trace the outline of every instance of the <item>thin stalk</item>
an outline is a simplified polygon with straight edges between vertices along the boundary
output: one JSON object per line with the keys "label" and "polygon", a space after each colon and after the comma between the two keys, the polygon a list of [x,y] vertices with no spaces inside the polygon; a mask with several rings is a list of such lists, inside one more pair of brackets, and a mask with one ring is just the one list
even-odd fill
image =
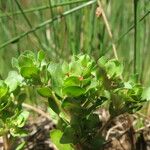
{"label": "thin stalk", "polygon": [[[4,25],[2,24],[2,19],[0,19],[0,23],[4,29],[3,29],[5,31],[7,36],[10,37],[10,34],[6,32],[7,31],[6,24]],[[34,42],[33,41],[35,41],[36,39],[32,38],[28,36],[28,37],[31,43],[33,43],[36,48],[39,49],[39,47],[37,46],[37,44],[34,44]],[[17,28],[21,29],[22,31],[25,31],[25,28],[22,27],[22,25],[19,24],[17,24]],[[12,16],[8,16],[8,18],[9,20],[13,21],[13,19]],[[15,43],[18,42],[20,40],[12,42]],[[7,12],[5,13],[7,15]],[[1,10],[1,8],[0,9]],[[6,31],[5,30],[6,30]],[[17,35],[16,35],[17,36]]]}
{"label": "thin stalk", "polygon": [[23,103],[22,105],[23,107],[31,110],[39,114],[49,120],[51,120],[50,116],[42,110],[33,106],[26,103]]}
{"label": "thin stalk", "polygon": [[[74,4],[79,3],[87,2],[87,0],[78,0],[76,1],[64,2],[54,5],[52,5],[52,8],[63,6]],[[26,10],[23,10],[24,13],[31,13],[37,11],[46,10],[44,9],[48,9],[51,7],[48,5],[44,6],[28,9]],[[14,15],[18,15],[23,14],[19,11],[17,11],[13,13],[8,13],[7,15],[5,14],[0,15],[0,18]]]}
{"label": "thin stalk", "polygon": [[[15,1],[16,3],[23,16],[26,21],[28,25],[31,29],[33,28],[32,25],[26,15],[23,11],[23,9],[21,7],[20,3],[16,0]],[[33,33],[39,43],[43,49],[44,50],[46,50],[42,43],[41,42],[40,38],[38,36],[35,32],[35,30]]]}
{"label": "thin stalk", "polygon": [[[134,24],[130,26],[126,32],[121,35],[118,39],[118,40],[115,41],[115,43],[121,42],[119,41],[133,29],[135,28],[135,24]],[[148,11],[138,20],[138,24],[139,23],[145,19],[145,17],[147,17],[150,13],[150,11]]]}
{"label": "thin stalk", "polygon": [[[41,43],[45,43],[46,47],[50,47],[52,45],[50,45],[47,37],[47,33],[45,32],[47,32],[47,28],[46,27],[42,29],[40,33],[41,37],[44,37],[43,39],[45,39],[42,41],[45,41]],[[43,18],[44,15],[42,11],[38,11],[38,15],[37,15],[41,23],[42,22],[44,21],[44,16]],[[44,36],[42,36],[42,35],[43,35]]]}
{"label": "thin stalk", "polygon": [[137,72],[137,64],[136,66],[137,58],[137,0],[134,0],[134,25],[135,23],[134,30],[134,62],[133,69],[135,75]]}
{"label": "thin stalk", "polygon": [[[14,4],[11,0],[12,12],[13,15],[12,16],[13,26],[15,34],[15,36],[17,36],[17,32],[16,23],[15,16],[13,12],[14,12]],[[18,57],[20,54],[19,42],[17,42],[17,47]]]}
{"label": "thin stalk", "polygon": [[[57,51],[57,43],[59,45],[58,41],[59,43],[59,41],[57,37],[56,30],[54,25],[54,21],[52,24],[53,33],[54,39],[55,51]],[[51,17],[52,19],[54,16],[54,15],[52,7],[51,0],[49,0],[49,5]]]}
{"label": "thin stalk", "polygon": [[[116,44],[120,42],[123,38],[124,37],[131,31],[134,29],[135,25],[136,24],[134,24],[130,26],[126,32],[124,32],[117,40],[116,39],[114,43]],[[147,11],[138,21],[138,23],[142,22],[145,18],[146,17],[150,14],[150,11]],[[110,45],[107,49],[107,50],[111,48],[111,47]]]}
{"label": "thin stalk", "polygon": [[55,17],[46,21],[31,29],[13,38],[6,42],[1,45],[0,44],[0,49],[1,49],[12,43],[14,43],[26,36],[31,33],[35,32],[35,31],[40,29],[48,24],[53,23],[51,22],[56,21],[64,17],[68,16],[68,15],[73,13],[90,5],[91,5],[96,2],[96,0],[92,0],[88,2],[74,8],[69,10],[70,11],[65,11],[65,12],[59,15],[58,15]]}
{"label": "thin stalk", "polygon": [[[143,74],[144,76],[144,71],[145,61],[142,60],[141,62],[142,64],[141,65],[143,70],[141,72],[140,82],[143,84],[143,80],[144,82],[143,78],[144,80],[143,76],[144,78]],[[143,56],[146,56],[146,52],[145,54],[146,50],[145,52],[146,48],[146,40],[144,40],[143,45]],[[145,19],[143,25],[144,23],[144,32],[143,30],[144,34],[143,32],[144,36],[145,36],[147,32],[146,31],[147,27],[146,29],[146,21]],[[146,2],[144,0],[144,6],[145,6],[146,6]],[[144,13],[146,12],[146,8],[144,7]]]}
{"label": "thin stalk", "polygon": [[[113,37],[110,27],[108,20],[103,9],[102,4],[100,0],[98,0],[98,4],[101,10],[102,15],[107,31],[109,36],[112,41]],[[118,57],[115,44],[116,43],[112,42],[112,47],[115,58],[118,59]]]}
{"label": "thin stalk", "polygon": [[92,44],[94,39],[94,33],[95,19],[95,13],[96,5],[93,5],[92,12],[90,18],[91,16],[91,30],[94,30],[90,32],[92,32],[90,38],[90,54],[92,52],[93,46]]}

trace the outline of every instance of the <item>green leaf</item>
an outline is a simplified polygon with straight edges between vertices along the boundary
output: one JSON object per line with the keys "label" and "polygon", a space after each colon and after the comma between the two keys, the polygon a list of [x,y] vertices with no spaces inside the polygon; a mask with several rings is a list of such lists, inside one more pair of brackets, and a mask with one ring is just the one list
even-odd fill
{"label": "green leaf", "polygon": [[115,63],[111,62],[108,62],[106,65],[107,76],[110,78],[112,78],[115,74]]}
{"label": "green leaf", "polygon": [[50,97],[48,98],[49,106],[56,114],[59,114],[60,112],[60,106],[59,101],[54,100],[54,99]]}
{"label": "green leaf", "polygon": [[50,97],[52,93],[51,89],[48,87],[40,87],[42,88],[38,88],[37,91],[41,96],[46,97]]}
{"label": "green leaf", "polygon": [[0,99],[0,111],[1,111],[8,107],[11,102],[10,98],[6,99],[2,98],[4,99]]}
{"label": "green leaf", "polygon": [[79,77],[74,76],[70,76],[72,77],[68,77],[64,82],[64,85],[65,87],[70,86],[79,86],[80,82]]}
{"label": "green leaf", "polygon": [[106,57],[102,56],[98,61],[98,65],[103,68],[104,66],[105,68],[105,64],[107,63],[107,61]]}
{"label": "green leaf", "polygon": [[[68,113],[63,111],[61,111],[59,115],[59,116],[61,119],[62,121],[63,119],[63,121],[62,125],[66,127],[68,122],[70,122],[70,117]],[[59,120],[60,120],[60,119],[59,119]]]}
{"label": "green leaf", "polygon": [[81,61],[81,63],[83,67],[87,67],[87,65],[90,61],[91,63],[91,58],[87,55],[82,55],[80,56],[80,54],[78,57],[80,63]]}
{"label": "green leaf", "polygon": [[143,100],[150,100],[150,87],[149,87],[147,88],[146,88],[143,90],[142,97]]}
{"label": "green leaf", "polygon": [[48,108],[48,112],[50,116],[53,121],[54,124],[57,124],[59,119],[58,113],[57,115],[49,106]]}
{"label": "green leaf", "polygon": [[45,59],[45,55],[44,51],[40,50],[38,53],[38,59],[40,62]]}
{"label": "green leaf", "polygon": [[64,61],[62,65],[62,70],[64,74],[69,73],[69,64],[68,63]]}
{"label": "green leaf", "polygon": [[5,84],[3,80],[0,80],[0,98],[4,97],[7,93],[8,92],[8,88],[6,84]]}
{"label": "green leaf", "polygon": [[107,72],[107,76],[110,78],[118,77],[122,74],[123,70],[123,67],[122,62],[121,64],[118,60],[114,59],[107,61],[107,60],[104,56],[102,57],[98,60],[98,65],[102,68]]}
{"label": "green leaf", "polygon": [[77,97],[84,94],[86,90],[78,86],[68,86],[70,87],[66,87],[63,89],[63,93],[69,96],[76,97]]}
{"label": "green leaf", "polygon": [[24,126],[26,122],[27,118],[28,120],[29,112],[28,111],[24,111],[20,113],[19,116],[18,115],[15,121],[16,126],[20,128]]}
{"label": "green leaf", "polygon": [[21,75],[25,78],[29,79],[32,78],[37,78],[39,70],[37,69],[39,68],[33,67],[22,67],[20,71]]}
{"label": "green leaf", "polygon": [[91,83],[91,77],[87,78],[82,80],[82,84],[85,88],[85,86],[89,86]]}
{"label": "green leaf", "polygon": [[60,141],[60,143],[64,144],[68,144],[71,143],[76,144],[78,141],[78,137],[75,132],[75,131],[71,126],[67,126],[65,129]]}
{"label": "green leaf", "polygon": [[63,109],[68,110],[70,111],[68,112],[75,113],[79,113],[83,110],[82,109],[79,102],[76,100],[68,98],[67,97],[64,101],[63,99],[62,105],[61,105]]}
{"label": "green leaf", "polygon": [[90,84],[87,88],[86,91],[88,91],[95,88],[99,85],[99,81],[97,80],[95,79],[97,78],[93,78],[92,80],[91,78],[91,83]]}
{"label": "green leaf", "polygon": [[123,70],[123,65],[119,62],[116,60],[111,60],[107,62],[105,66],[106,66],[106,70],[108,74],[109,78],[116,77],[118,77],[122,74]]}
{"label": "green leaf", "polygon": [[69,71],[72,76],[81,76],[82,74],[82,67],[80,63],[76,61],[74,63],[74,61],[70,63],[69,66]]}
{"label": "green leaf", "polygon": [[17,59],[13,57],[11,63],[13,68],[15,68],[19,69],[19,66],[18,59]]}
{"label": "green leaf", "polygon": [[19,144],[16,148],[16,150],[24,150],[24,149],[26,142],[23,142]]}
{"label": "green leaf", "polygon": [[27,50],[23,52],[20,56],[24,55],[25,56],[29,58],[34,61],[35,61],[35,55],[31,50]]}
{"label": "green leaf", "polygon": [[59,150],[73,150],[73,149],[70,144],[62,144],[61,145],[60,140],[63,134],[60,130],[55,129],[51,131],[50,134],[51,141],[55,144],[58,149]]}
{"label": "green leaf", "polygon": [[9,92],[15,91],[16,90],[18,86],[20,86],[23,81],[23,79],[21,75],[20,75],[15,71],[10,71],[7,78],[6,78],[5,82],[9,88]]}
{"label": "green leaf", "polygon": [[61,65],[54,63],[50,63],[47,70],[48,70],[51,76],[51,80],[52,88],[55,92],[55,93],[61,97],[63,97],[62,94],[62,87],[63,83],[64,75],[62,71]]}
{"label": "green leaf", "polygon": [[20,128],[14,128],[16,129],[12,128],[10,130],[10,134],[14,137],[24,137],[28,135],[27,133],[28,132]]}
{"label": "green leaf", "polygon": [[27,57],[28,56],[20,55],[18,59],[19,66],[22,67],[30,67],[34,66],[33,60],[32,59]]}
{"label": "green leaf", "polygon": [[86,65],[88,66],[83,69],[83,73],[82,74],[84,78],[91,77],[91,76],[95,76],[96,70],[96,66],[94,62],[90,62]]}
{"label": "green leaf", "polygon": [[102,124],[100,121],[100,119],[98,115],[96,114],[90,114],[87,118],[86,122],[85,120],[85,125],[87,129],[92,129],[93,130],[95,128],[100,128]]}
{"label": "green leaf", "polygon": [[115,76],[118,77],[123,73],[123,68],[124,70],[123,63],[121,63],[117,60],[112,61],[114,62],[116,67],[115,68]]}
{"label": "green leaf", "polygon": [[130,82],[124,82],[124,88],[128,89],[132,89],[132,84],[131,86]]}

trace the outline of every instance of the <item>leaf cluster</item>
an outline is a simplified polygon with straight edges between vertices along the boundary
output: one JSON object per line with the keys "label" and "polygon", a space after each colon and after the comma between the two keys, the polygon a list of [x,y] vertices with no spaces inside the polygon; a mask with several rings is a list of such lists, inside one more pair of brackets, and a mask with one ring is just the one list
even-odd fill
{"label": "leaf cluster", "polygon": [[[43,51],[39,51],[37,55],[30,51],[26,51],[17,58],[13,58],[12,62],[13,66],[17,68],[18,72],[14,71],[10,72],[6,80],[0,82],[0,109],[1,121],[0,126],[2,133],[6,131],[1,129],[5,129],[8,130],[14,135],[20,127],[22,128],[29,113],[22,111],[21,102],[19,101],[23,94],[21,89],[32,86],[36,89],[37,93],[41,96],[47,98],[50,110],[55,116],[55,120],[57,123],[57,129],[51,132],[51,139],[61,150],[64,145],[64,149],[72,149],[72,146],[82,145],[82,149],[89,149],[101,147],[103,145],[104,139],[99,131],[102,127],[103,123],[96,111],[96,110],[105,105],[107,107],[112,118],[124,113],[134,113],[140,109],[145,101],[149,99],[149,93],[139,83],[135,82],[134,76],[127,81],[122,80],[123,72],[123,64],[116,59],[108,60],[104,57],[102,57],[97,61],[87,55],[82,55],[72,56],[70,62],[52,62],[47,60]],[[13,106],[17,105],[17,107]],[[11,132],[15,130],[15,132]]]}

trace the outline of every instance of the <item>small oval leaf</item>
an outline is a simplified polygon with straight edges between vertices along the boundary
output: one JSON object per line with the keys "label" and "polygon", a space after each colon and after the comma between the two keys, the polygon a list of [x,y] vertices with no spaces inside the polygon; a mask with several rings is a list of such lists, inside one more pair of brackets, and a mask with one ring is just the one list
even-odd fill
{"label": "small oval leaf", "polygon": [[44,97],[50,97],[52,92],[50,88],[48,87],[41,87],[43,88],[38,88],[37,90],[38,94],[39,94]]}
{"label": "small oval leaf", "polygon": [[68,95],[69,96],[77,97],[85,93],[86,90],[78,86],[68,86],[70,87],[66,87],[63,89],[63,93]]}

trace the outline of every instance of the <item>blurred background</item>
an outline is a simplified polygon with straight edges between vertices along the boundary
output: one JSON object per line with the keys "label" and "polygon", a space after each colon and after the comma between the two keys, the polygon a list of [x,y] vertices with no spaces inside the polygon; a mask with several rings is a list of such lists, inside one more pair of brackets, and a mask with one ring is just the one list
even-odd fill
{"label": "blurred background", "polygon": [[150,85],[150,0],[108,0],[102,0],[102,7],[106,16],[113,35],[112,39],[110,38],[102,15],[97,16],[96,11],[98,4],[96,0],[24,0],[0,0],[0,74],[1,78],[5,78],[10,70],[12,69],[11,62],[12,57],[16,57],[25,50],[32,50],[36,52],[41,49],[45,51],[50,59],[55,61],[68,60],[72,54],[87,53],[97,59],[105,54],[109,58],[115,58],[112,48],[112,43],[115,44],[119,60],[123,62],[125,67],[124,73],[123,75],[125,79],[135,72],[139,74],[139,80],[146,86]]}

